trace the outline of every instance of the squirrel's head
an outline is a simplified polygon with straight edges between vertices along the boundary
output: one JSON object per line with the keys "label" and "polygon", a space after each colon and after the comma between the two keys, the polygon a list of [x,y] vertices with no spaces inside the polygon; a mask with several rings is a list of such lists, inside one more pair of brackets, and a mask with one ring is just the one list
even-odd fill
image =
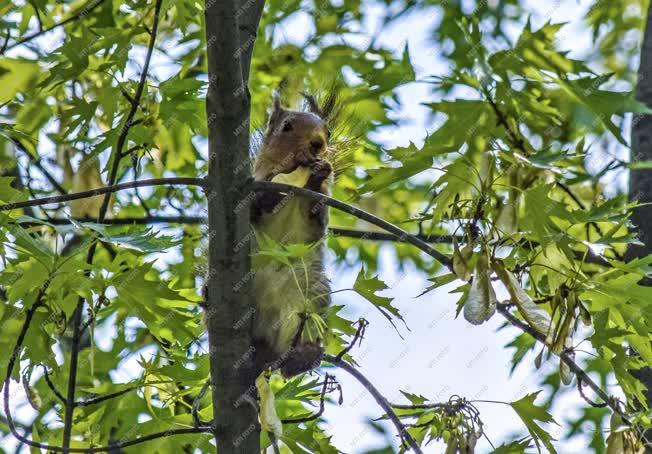
{"label": "squirrel's head", "polygon": [[[265,159],[258,163],[265,169],[255,169],[258,176],[267,179],[280,173],[289,173],[298,166],[307,166],[318,160],[326,158],[330,137],[330,133],[328,125],[328,112],[320,108],[311,96],[305,95],[309,111],[299,111],[286,109],[282,106],[279,95],[275,94],[269,113],[269,121],[264,135],[260,157]],[[261,176],[261,171],[266,174]]]}

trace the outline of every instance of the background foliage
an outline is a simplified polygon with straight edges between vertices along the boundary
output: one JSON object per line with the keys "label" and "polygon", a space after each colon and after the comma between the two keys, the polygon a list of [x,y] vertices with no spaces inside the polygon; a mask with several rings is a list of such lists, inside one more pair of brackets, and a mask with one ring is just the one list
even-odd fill
{"label": "background foliage", "polygon": [[[399,266],[414,265],[433,279],[427,293],[459,278],[457,311],[476,324],[491,316],[491,280],[528,323],[548,335],[549,346],[544,348],[525,333],[513,339],[514,367],[534,348],[543,357],[582,345],[581,363],[603,387],[616,381],[626,410],[637,423],[651,424],[641,385],[629,372],[651,362],[650,325],[652,321],[651,289],[637,284],[650,270],[650,258],[624,263],[622,254],[636,236],[627,230],[630,201],[607,183],[629,167],[621,152],[627,145],[628,113],[650,112],[631,97],[639,39],[648,3],[642,1],[594,2],[586,18],[585,33],[593,33],[594,51],[580,61],[567,57],[563,24],[531,25],[526,4],[517,1],[447,2],[267,1],[251,67],[252,127],[262,127],[272,91],[282,85],[286,103],[298,105],[300,91],[327,92],[336,76],[343,108],[336,137],[353,144],[332,194],[423,236],[455,235],[455,240],[437,247],[453,257],[454,273],[405,243],[391,243]],[[46,305],[38,310],[14,375],[13,398],[26,391],[34,410],[24,429],[34,440],[61,444],[61,406],[44,379],[47,369],[54,388],[64,390],[68,379],[70,320],[79,297],[90,303],[78,379],[81,399],[140,387],[98,404],[78,408],[72,433],[84,436],[78,446],[98,445],[191,424],[190,405],[209,375],[197,288],[201,281],[197,268],[202,230],[196,225],[102,225],[94,223],[99,207],[97,198],[70,203],[1,213],[3,302],[0,306],[1,349],[10,353],[27,311],[44,287]],[[154,2],[105,0],[74,21],[21,45],[16,43],[85,9],[88,3],[36,0],[1,5],[0,26],[10,35],[0,61],[0,165],[0,201],[5,202],[102,186],[113,162],[111,157],[136,92],[154,15]],[[152,63],[117,172],[117,181],[168,176],[199,176],[206,174],[205,35],[202,10],[198,2],[164,0]],[[441,12],[443,16],[432,32],[432,45],[442,49],[448,71],[417,80],[409,48],[397,53],[376,44],[385,29],[406,15]],[[417,441],[441,440],[460,449],[481,435],[481,419],[470,401],[458,408],[453,400],[444,407],[404,409],[402,415]],[[112,198],[109,218],[203,215],[204,199],[200,189],[156,187],[122,192]],[[327,240],[340,269],[361,269],[354,287],[395,324],[402,318],[389,298],[379,295],[387,286],[375,276],[380,243],[334,235]],[[519,400],[509,403],[525,424],[517,437],[495,452],[554,451],[554,444],[545,427],[553,418],[545,411],[571,373],[562,365],[558,373],[539,379],[554,390],[548,402],[535,401],[538,382]],[[424,101],[433,114],[425,143],[384,150],[375,133],[400,124],[397,88],[412,83],[429,83],[433,97]],[[319,379],[306,377],[275,385],[281,419],[305,414],[319,401]],[[290,452],[338,452],[317,420],[286,426],[281,448]],[[210,450],[209,435],[196,434],[162,438],[143,448],[160,452]],[[333,309],[328,351],[336,355],[355,332],[355,320],[346,320]],[[608,428],[611,410],[587,405],[566,431],[571,434],[588,421],[598,428]],[[283,25],[300,14],[306,22],[305,40],[283,40]],[[332,209],[331,227],[368,230],[374,227]],[[589,448],[604,453],[606,437],[620,443],[625,435],[595,430]],[[383,26],[369,34],[365,27],[380,6]],[[432,401],[416,394],[404,393],[408,403],[419,406]],[[202,402],[200,416],[209,420],[213,410],[208,395]],[[93,242],[100,245],[91,266],[84,259]],[[129,364],[131,382],[119,373]],[[521,30],[516,41],[509,39],[513,28]],[[2,377],[8,364],[0,362]]]}

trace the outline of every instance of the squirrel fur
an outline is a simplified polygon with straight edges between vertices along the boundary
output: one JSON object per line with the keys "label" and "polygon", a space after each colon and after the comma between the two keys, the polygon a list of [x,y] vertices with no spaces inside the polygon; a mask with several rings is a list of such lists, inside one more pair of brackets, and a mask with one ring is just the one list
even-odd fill
{"label": "squirrel fur", "polygon": [[[261,371],[267,368],[280,369],[284,376],[290,377],[317,367],[323,354],[323,338],[306,335],[306,320],[312,313],[324,318],[330,302],[330,284],[324,269],[324,241],[328,222],[328,207],[308,198],[287,194],[266,192],[257,194],[251,206],[251,222],[257,238],[254,253],[258,251],[260,242],[266,237],[284,245],[293,244],[312,245],[296,266],[290,266],[263,256],[254,269],[254,288],[256,311],[253,322],[254,360]],[[321,108],[313,98],[307,96],[309,111],[290,110],[283,107],[279,98],[275,95],[271,109],[268,124],[254,166],[254,180],[284,182],[328,195],[333,181],[333,169],[328,160],[330,135],[329,120],[334,110],[334,102],[329,97]]]}

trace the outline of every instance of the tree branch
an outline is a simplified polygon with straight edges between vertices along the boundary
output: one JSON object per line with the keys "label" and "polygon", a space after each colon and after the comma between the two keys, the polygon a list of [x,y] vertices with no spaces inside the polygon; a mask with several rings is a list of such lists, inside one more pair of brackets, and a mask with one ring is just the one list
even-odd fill
{"label": "tree branch", "polygon": [[364,336],[366,329],[369,323],[366,319],[360,318],[357,323],[358,325],[355,335],[345,348],[344,348],[337,354],[336,358],[338,361],[343,359],[344,356],[354,347],[357,341],[361,345],[362,340]]}
{"label": "tree branch", "polygon": [[[107,225],[156,224],[205,224],[208,220],[202,216],[145,216],[143,217],[131,217],[106,219],[102,222]],[[367,231],[355,229],[332,227],[328,230],[331,235],[353,238],[370,241],[385,241],[409,243],[407,237],[381,231]],[[439,235],[415,234],[408,234],[426,243],[445,244],[453,244],[455,239],[460,244],[467,240],[466,236],[445,234]],[[609,267],[613,267],[605,258],[589,250],[586,254],[581,251],[574,251],[576,259],[588,264],[594,264]],[[65,225],[71,223],[71,219],[80,222],[96,222],[95,218],[50,218],[41,221],[55,225]],[[529,248],[530,244],[522,242],[517,245],[524,248]],[[23,222],[27,225],[38,225],[30,222]],[[538,244],[530,242],[534,247]]]}
{"label": "tree branch", "polygon": [[[569,353],[565,351],[559,355],[560,358],[578,378],[589,387],[602,399],[606,402],[613,411],[621,415],[626,420],[626,416],[619,407],[617,400],[609,395],[596,384],[586,372],[577,364]],[[514,326],[533,337],[534,339],[546,346],[546,336],[531,326],[515,317],[504,305],[498,304],[497,311],[502,315]]]}
{"label": "tree branch", "polygon": [[[160,178],[140,180],[116,184],[75,193],[70,193],[58,196],[52,196],[24,201],[13,202],[0,205],[0,211],[5,211],[28,207],[38,206],[64,202],[92,197],[100,195],[112,193],[127,189],[155,186],[174,185],[199,186],[204,186],[205,180],[201,178],[187,177],[169,177],[167,178]],[[100,223],[105,222],[104,218]]]}
{"label": "tree branch", "polygon": [[331,355],[324,355],[324,360],[344,370],[354,377],[357,381],[365,387],[387,415],[396,428],[402,440],[418,454],[422,454],[422,450],[410,433],[408,432],[407,428],[396,414],[391,405],[387,400],[364,375],[351,365],[340,359]]}
{"label": "tree branch", "polygon": [[55,189],[62,194],[66,194],[67,192],[51,174],[47,169],[43,167],[40,157],[33,156],[22,144],[19,140],[12,138],[12,141],[16,147],[20,151],[27,156],[31,163],[34,164]]}
{"label": "tree branch", "polygon": [[0,55],[4,54],[4,52],[18,46],[22,45],[57,28],[84,17],[87,15],[100,5],[105,0],[97,0],[90,5],[82,8],[76,13],[64,20],[45,29],[40,30],[37,32],[30,34],[10,45],[7,45],[0,49]]}
{"label": "tree branch", "polygon": [[424,241],[415,236],[410,234],[387,221],[360,209],[325,195],[305,188],[301,188],[285,184],[257,181],[251,184],[254,191],[271,191],[308,197],[316,201],[353,215],[360,219],[367,221],[393,234],[402,241],[412,244],[432,257],[448,268],[452,268],[452,259],[436,250]]}
{"label": "tree branch", "polygon": [[130,387],[126,389],[112,393],[85,400],[78,401],[74,402],[74,407],[80,407],[92,405],[96,404],[118,397],[148,385],[146,384],[142,384],[142,385]]}

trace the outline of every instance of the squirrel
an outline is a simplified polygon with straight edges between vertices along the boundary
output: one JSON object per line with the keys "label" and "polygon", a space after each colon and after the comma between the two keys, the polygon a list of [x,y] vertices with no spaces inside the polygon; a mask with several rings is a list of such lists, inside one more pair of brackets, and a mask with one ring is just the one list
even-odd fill
{"label": "squirrel", "polygon": [[[253,322],[254,361],[258,370],[277,369],[287,378],[317,368],[324,352],[324,336],[327,328],[320,331],[320,337],[308,334],[307,320],[312,313],[324,318],[330,302],[330,283],[325,273],[323,259],[325,238],[328,221],[327,206],[308,198],[294,195],[266,192],[257,194],[251,205],[251,224],[256,235],[255,254],[264,238],[270,238],[280,244],[295,244],[312,245],[296,267],[263,257],[263,265],[254,270],[254,290],[256,310]],[[279,95],[275,93],[269,115],[269,120],[254,165],[254,180],[288,183],[328,195],[333,181],[333,169],[328,160],[331,151],[329,123],[335,113],[336,103],[334,96],[328,96],[321,107],[312,96],[304,95],[308,105],[307,112],[283,108]]]}

